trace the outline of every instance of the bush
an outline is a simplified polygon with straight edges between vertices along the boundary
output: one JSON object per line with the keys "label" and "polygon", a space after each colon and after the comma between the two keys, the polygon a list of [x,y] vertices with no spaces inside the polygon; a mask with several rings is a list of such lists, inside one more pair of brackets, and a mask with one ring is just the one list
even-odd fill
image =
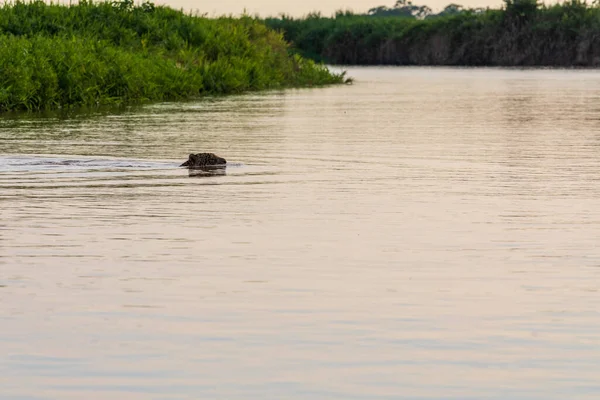
{"label": "bush", "polygon": [[343,75],[329,73],[325,67],[289,54],[288,46],[281,35],[267,28],[260,22],[249,17],[208,19],[148,3],[136,7],[131,0],[108,3],[95,3],[84,0],[75,6],[49,5],[41,1],[6,4],[0,8],[0,111],[15,110],[38,110],[83,105],[87,106],[156,100],[179,99],[208,94],[236,93],[241,91],[338,83],[343,81]]}

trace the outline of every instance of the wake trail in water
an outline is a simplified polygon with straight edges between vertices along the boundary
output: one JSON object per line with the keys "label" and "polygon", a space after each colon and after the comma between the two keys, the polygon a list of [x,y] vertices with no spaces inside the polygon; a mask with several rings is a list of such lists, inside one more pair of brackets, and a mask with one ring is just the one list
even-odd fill
{"label": "wake trail in water", "polygon": [[67,158],[61,157],[39,156],[0,156],[0,173],[36,171],[37,172],[62,170],[94,170],[117,169],[132,169],[155,170],[177,168],[180,164],[176,162],[122,159],[71,157]]}

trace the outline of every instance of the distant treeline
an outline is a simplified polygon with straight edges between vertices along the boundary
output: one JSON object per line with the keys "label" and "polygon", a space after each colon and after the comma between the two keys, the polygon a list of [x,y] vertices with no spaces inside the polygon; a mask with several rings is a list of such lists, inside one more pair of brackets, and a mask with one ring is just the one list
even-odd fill
{"label": "distant treeline", "polygon": [[269,29],[261,22],[249,17],[208,19],[146,2],[136,7],[132,0],[95,3],[89,0],[80,0],[78,5],[67,6],[47,4],[42,1],[5,3],[0,9],[0,111],[53,109],[77,105],[91,106],[150,100],[184,99],[207,94],[222,94],[261,89],[317,85],[342,82],[343,76],[330,73],[326,68],[289,53],[288,45],[280,34]]}
{"label": "distant treeline", "polygon": [[503,9],[466,9],[456,4],[451,4],[438,14],[433,14],[428,7],[415,5],[408,0],[399,0],[393,8],[382,6],[373,8],[365,14],[355,14],[351,12],[338,12],[334,17],[328,18],[316,13],[297,19],[285,16],[265,19],[266,25],[281,31],[299,53],[317,60],[335,64],[358,65],[455,65],[478,66],[600,66],[600,8],[597,1],[591,6],[580,0],[569,0],[561,4],[544,5],[532,0],[506,0]]}

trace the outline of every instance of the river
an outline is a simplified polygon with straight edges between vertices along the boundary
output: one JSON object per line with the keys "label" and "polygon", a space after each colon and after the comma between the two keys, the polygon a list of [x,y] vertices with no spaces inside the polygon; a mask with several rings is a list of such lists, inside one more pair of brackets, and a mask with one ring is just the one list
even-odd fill
{"label": "river", "polygon": [[[354,85],[260,93],[78,114],[13,115],[0,118],[0,396],[1,400],[92,399],[429,399],[597,399],[600,393],[600,71],[589,70],[452,69],[446,68],[349,68]],[[190,152],[211,151],[229,160],[225,174],[192,175],[178,166]]]}

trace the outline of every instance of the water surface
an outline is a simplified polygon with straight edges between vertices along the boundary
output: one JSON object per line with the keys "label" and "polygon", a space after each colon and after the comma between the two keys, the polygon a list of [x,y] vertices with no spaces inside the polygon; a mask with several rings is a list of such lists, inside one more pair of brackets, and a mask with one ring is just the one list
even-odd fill
{"label": "water surface", "polygon": [[[355,85],[243,95],[185,103],[156,104],[115,112],[37,117],[29,114],[0,119],[0,399],[7,399],[544,399],[595,399],[599,396],[600,346],[600,247],[600,71],[583,70],[442,69],[436,68],[351,68]],[[225,174],[192,176],[178,166],[190,152],[212,151],[231,162]]]}

